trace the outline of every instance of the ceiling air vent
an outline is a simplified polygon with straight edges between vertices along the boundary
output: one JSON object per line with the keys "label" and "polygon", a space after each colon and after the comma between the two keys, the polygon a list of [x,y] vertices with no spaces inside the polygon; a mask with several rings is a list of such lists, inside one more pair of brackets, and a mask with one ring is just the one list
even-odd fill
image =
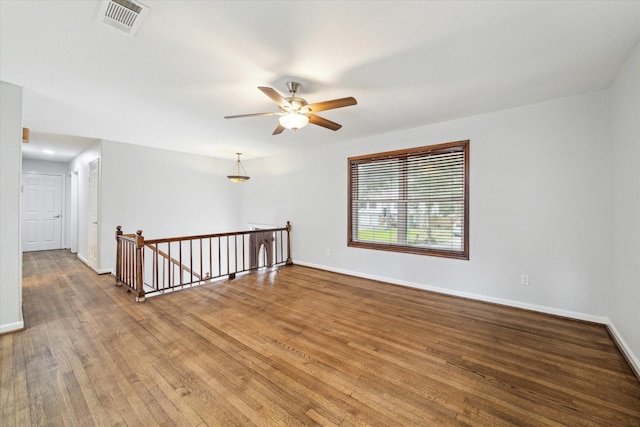
{"label": "ceiling air vent", "polygon": [[135,35],[149,11],[149,8],[141,3],[130,0],[104,0],[101,4],[97,17],[97,21],[114,27],[132,36]]}

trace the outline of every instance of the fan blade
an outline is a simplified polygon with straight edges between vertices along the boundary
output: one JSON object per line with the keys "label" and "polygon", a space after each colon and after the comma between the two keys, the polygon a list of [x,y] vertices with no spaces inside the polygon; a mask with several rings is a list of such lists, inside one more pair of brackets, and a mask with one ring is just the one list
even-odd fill
{"label": "fan blade", "polygon": [[258,87],[259,91],[260,90],[273,100],[276,104],[282,108],[286,108],[291,109],[293,108],[289,102],[284,98],[274,89],[269,87]]}
{"label": "fan blade", "polygon": [[350,97],[344,98],[310,104],[305,107],[307,109],[312,113],[338,108],[355,105],[357,104],[356,98]]}
{"label": "fan blade", "polygon": [[285,129],[279,122],[278,125],[272,134],[273,135],[281,134]]}
{"label": "fan blade", "polygon": [[270,113],[257,113],[238,115],[230,116],[226,116],[223,118],[228,119],[241,118],[250,117],[267,116],[271,116],[276,115],[281,113],[272,112],[268,112]]}
{"label": "fan blade", "polygon": [[314,114],[306,114],[309,118],[309,122],[329,129],[335,131],[339,130],[339,129],[343,126],[339,124],[326,119]]}

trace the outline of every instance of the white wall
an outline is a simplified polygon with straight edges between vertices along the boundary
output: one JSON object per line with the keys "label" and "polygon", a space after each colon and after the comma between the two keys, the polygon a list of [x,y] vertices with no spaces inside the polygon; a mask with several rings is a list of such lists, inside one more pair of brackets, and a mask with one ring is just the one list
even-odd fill
{"label": "white wall", "polygon": [[640,76],[640,45],[637,45],[633,53],[619,72],[611,89],[611,240],[611,267],[608,314],[620,340],[625,342],[625,346],[631,350],[628,356],[634,365],[636,372],[640,372]]}
{"label": "white wall", "polygon": [[240,222],[237,213],[240,209],[241,193],[253,183],[235,184],[225,178],[232,170],[235,161],[232,156],[227,160],[115,142],[102,141],[101,222],[101,245],[100,264],[102,269],[115,270],[115,226],[122,225],[124,233],[131,233],[143,229],[143,236],[149,239],[221,232],[246,229],[247,225]]}
{"label": "white wall", "polygon": [[[603,91],[374,137],[350,143],[341,142],[296,153],[247,162],[246,167],[254,176],[243,201],[243,222],[276,223],[291,219],[293,228],[293,258],[295,262],[418,287],[603,322],[607,313],[608,254],[609,238],[608,204],[609,174],[607,157],[608,139],[607,92]],[[459,140],[470,139],[470,261],[378,251],[347,247],[347,158],[351,156]],[[530,274],[530,286],[520,286],[520,274]]]}
{"label": "white wall", "polygon": [[21,329],[24,325],[22,313],[22,261],[20,231],[20,195],[21,169],[22,105],[22,88],[5,82],[0,82],[0,110],[1,114],[0,127],[0,333]]}
{"label": "white wall", "polygon": [[67,174],[68,167],[67,163],[60,162],[39,160],[33,159],[22,159],[22,172],[30,172],[47,173],[65,175]]}

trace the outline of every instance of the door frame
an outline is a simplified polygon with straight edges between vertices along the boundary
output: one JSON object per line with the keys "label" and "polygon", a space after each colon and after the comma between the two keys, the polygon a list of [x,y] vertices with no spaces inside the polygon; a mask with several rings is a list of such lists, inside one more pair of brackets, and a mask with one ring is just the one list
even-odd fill
{"label": "door frame", "polygon": [[79,171],[77,169],[69,174],[69,216],[68,214],[69,222],[69,230],[68,234],[69,238],[69,248],[71,253],[76,254],[78,253],[78,244],[79,236],[78,238],[80,214],[79,209],[80,201],[79,203],[80,194]]}
{"label": "door frame", "polygon": [[[88,163],[88,179],[89,177],[87,208],[87,263],[92,269],[100,274],[101,272],[100,268],[101,220],[101,162],[101,158],[99,157]],[[92,242],[92,228],[93,222],[91,216],[91,206],[93,197],[95,197],[95,215],[96,219],[95,224],[95,261],[92,259],[90,246]],[[92,165],[96,164],[97,170],[95,188],[92,188],[91,175]]]}

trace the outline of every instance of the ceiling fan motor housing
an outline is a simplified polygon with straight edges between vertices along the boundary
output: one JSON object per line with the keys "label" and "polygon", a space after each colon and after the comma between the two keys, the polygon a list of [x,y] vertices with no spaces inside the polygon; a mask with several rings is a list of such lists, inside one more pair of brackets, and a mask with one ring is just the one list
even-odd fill
{"label": "ceiling fan motor housing", "polygon": [[300,83],[291,81],[292,82],[287,82],[287,87],[289,92],[294,96],[301,87],[301,85]]}
{"label": "ceiling fan motor housing", "polygon": [[[285,99],[288,101],[292,108],[291,109],[292,112],[297,112],[307,105],[307,101],[303,99],[298,97],[291,97]],[[287,111],[288,112],[287,110],[283,109],[283,111]]]}

